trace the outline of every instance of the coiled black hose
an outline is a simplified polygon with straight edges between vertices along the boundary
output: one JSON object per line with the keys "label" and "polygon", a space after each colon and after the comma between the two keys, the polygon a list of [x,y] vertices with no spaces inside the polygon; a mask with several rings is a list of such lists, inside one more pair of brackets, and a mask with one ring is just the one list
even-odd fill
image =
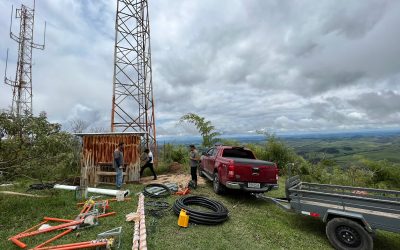
{"label": "coiled black hose", "polygon": [[[155,184],[149,184],[145,186],[143,190],[143,194],[147,197],[156,198],[166,197],[172,194],[170,190],[166,185],[154,183]],[[149,189],[153,187],[159,187],[163,189],[165,190],[159,191],[152,191]]]}
{"label": "coiled black hose", "polygon": [[159,218],[160,218],[166,214],[171,208],[170,204],[166,201],[149,201],[145,202],[145,207],[146,215],[148,214],[154,217]]}
{"label": "coiled black hose", "polygon": [[[176,200],[173,206],[173,210],[175,214],[179,216],[181,209],[185,209],[189,217],[189,221],[196,224],[213,225],[220,224],[228,219],[228,209],[221,203],[217,201],[209,199],[205,197],[199,196],[185,196],[187,197],[182,197]],[[203,207],[213,211],[208,211],[196,210],[190,207],[189,205],[195,205]]]}
{"label": "coiled black hose", "polygon": [[27,190],[27,192],[33,190],[37,190],[52,189],[54,187],[55,183],[37,183],[35,184],[31,184]]}

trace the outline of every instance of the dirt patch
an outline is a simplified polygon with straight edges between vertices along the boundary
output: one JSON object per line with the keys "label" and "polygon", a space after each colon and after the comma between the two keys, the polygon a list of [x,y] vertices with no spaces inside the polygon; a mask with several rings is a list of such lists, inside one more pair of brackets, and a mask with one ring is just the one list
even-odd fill
{"label": "dirt patch", "polygon": [[183,165],[177,162],[173,162],[169,167],[169,172],[174,173],[178,173],[183,171]]}
{"label": "dirt patch", "polygon": [[[157,180],[153,180],[153,176],[147,177],[142,177],[140,183],[144,184],[155,183],[163,184],[166,183],[178,183],[179,186],[186,186],[191,179],[191,175],[189,174],[168,174],[164,175],[159,175],[157,176]],[[205,185],[205,179],[199,176],[198,177],[198,185]]]}

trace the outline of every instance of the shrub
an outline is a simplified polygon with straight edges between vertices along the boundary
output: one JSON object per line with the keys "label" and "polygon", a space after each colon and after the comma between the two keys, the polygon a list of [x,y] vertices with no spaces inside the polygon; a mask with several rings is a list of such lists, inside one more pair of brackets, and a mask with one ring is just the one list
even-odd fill
{"label": "shrub", "polygon": [[173,162],[177,162],[182,164],[187,163],[188,159],[188,150],[186,146],[180,145],[177,146],[172,144],[164,144],[160,152],[161,157],[160,158],[163,162],[168,164]]}
{"label": "shrub", "polygon": [[62,178],[69,174],[76,173],[79,168],[79,142],[71,134],[61,131],[61,125],[48,122],[45,113],[41,113],[38,117],[27,115],[18,117],[5,113],[0,113],[0,129],[3,133],[4,137],[0,145],[0,171],[4,172],[3,178],[9,180],[22,176],[42,180]]}

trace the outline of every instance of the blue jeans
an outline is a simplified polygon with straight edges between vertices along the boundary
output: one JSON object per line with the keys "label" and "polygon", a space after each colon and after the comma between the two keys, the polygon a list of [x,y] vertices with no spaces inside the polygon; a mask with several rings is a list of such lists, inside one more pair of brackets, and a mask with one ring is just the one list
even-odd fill
{"label": "blue jeans", "polygon": [[123,169],[117,168],[116,171],[116,186],[117,188],[121,188],[123,180]]}

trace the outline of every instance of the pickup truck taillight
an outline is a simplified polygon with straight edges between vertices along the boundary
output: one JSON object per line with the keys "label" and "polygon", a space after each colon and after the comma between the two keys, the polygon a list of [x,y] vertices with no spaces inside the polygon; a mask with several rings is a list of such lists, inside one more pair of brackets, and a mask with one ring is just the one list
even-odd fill
{"label": "pickup truck taillight", "polygon": [[234,178],[235,175],[234,170],[235,166],[232,164],[231,163],[228,167],[228,178]]}

